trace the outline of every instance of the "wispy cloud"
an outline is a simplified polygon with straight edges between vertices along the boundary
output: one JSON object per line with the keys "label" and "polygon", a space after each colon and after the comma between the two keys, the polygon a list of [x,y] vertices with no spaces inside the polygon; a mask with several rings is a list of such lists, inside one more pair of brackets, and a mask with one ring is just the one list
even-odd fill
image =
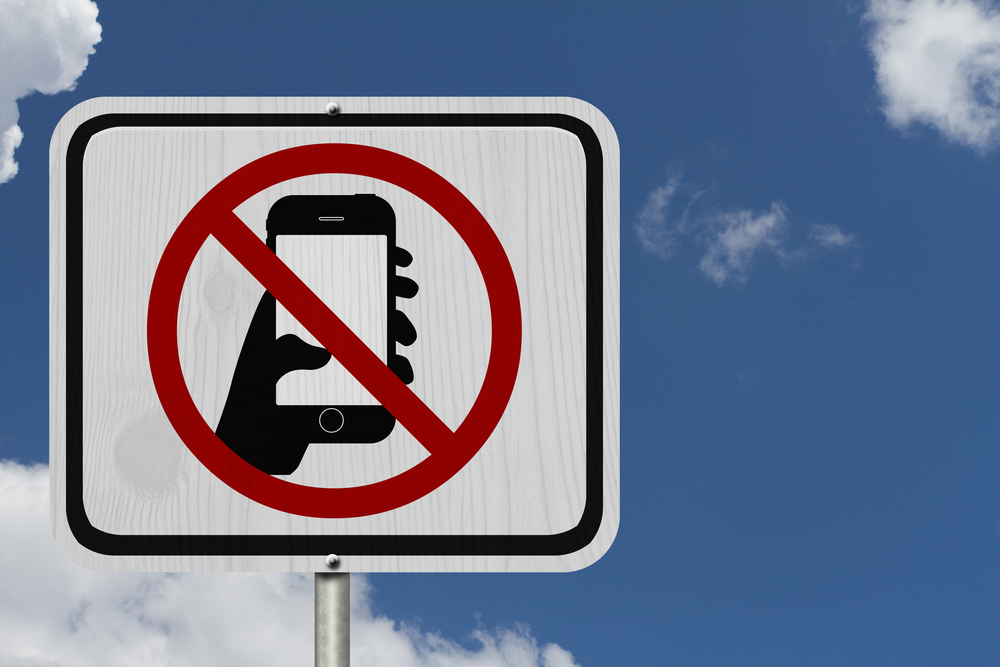
{"label": "wispy cloud", "polygon": [[[185,667],[225,665],[258,666],[307,666],[313,664],[313,588],[311,575],[242,574],[148,575],[90,572],[71,563],[57,548],[48,528],[48,469],[44,466],[25,467],[9,461],[0,461],[0,618],[0,664],[12,667],[114,667],[131,665]],[[526,626],[495,630],[475,629],[470,636],[476,648],[466,648],[454,641],[372,612],[372,591],[365,576],[352,576],[352,664],[356,667],[577,667],[571,653],[555,644],[540,645]]]}
{"label": "wispy cloud", "polygon": [[788,223],[786,206],[780,202],[772,202],[770,211],[759,213],[743,209],[720,213],[706,219],[707,228],[707,250],[699,264],[699,269],[719,286],[731,281],[742,284],[748,280],[754,256],[763,252],[772,253],[784,262],[798,257],[802,252],[788,250],[785,246]]}
{"label": "wispy cloud", "polygon": [[810,239],[818,246],[831,250],[839,250],[858,245],[855,235],[843,233],[836,225],[830,224],[816,224],[811,227],[810,234]]}
{"label": "wispy cloud", "polygon": [[88,58],[101,38],[101,27],[96,20],[98,13],[97,5],[89,0],[0,0],[0,108],[0,184],[16,176],[18,166],[14,159],[14,152],[24,136],[18,124],[19,115],[17,100],[35,91],[50,94],[73,89],[78,78],[87,66]]}
{"label": "wispy cloud", "polygon": [[688,217],[691,206],[701,193],[697,193],[687,202],[680,216],[670,217],[672,203],[682,188],[681,173],[673,173],[666,182],[652,191],[638,217],[639,221],[636,232],[644,248],[666,260],[671,259],[676,253],[681,236],[687,232],[690,225]]}
{"label": "wispy cloud", "polygon": [[996,148],[1000,141],[1000,15],[992,3],[969,0],[871,0],[863,19],[871,25],[869,47],[874,59],[877,83],[882,99],[882,109],[891,125],[904,131],[917,123],[935,128],[949,140],[984,153]]}
{"label": "wispy cloud", "polygon": [[856,245],[855,236],[843,233],[835,224],[813,225],[807,246],[793,247],[788,242],[790,223],[787,205],[779,201],[771,202],[770,209],[760,212],[740,208],[694,215],[694,205],[706,191],[695,191],[684,184],[681,173],[673,173],[665,183],[652,191],[639,215],[635,231],[644,249],[668,261],[676,255],[683,239],[690,238],[703,247],[704,253],[698,265],[699,270],[720,287],[728,283],[743,284],[747,282],[756,259],[762,255],[771,255],[784,266],[806,259],[813,247],[837,251]]}

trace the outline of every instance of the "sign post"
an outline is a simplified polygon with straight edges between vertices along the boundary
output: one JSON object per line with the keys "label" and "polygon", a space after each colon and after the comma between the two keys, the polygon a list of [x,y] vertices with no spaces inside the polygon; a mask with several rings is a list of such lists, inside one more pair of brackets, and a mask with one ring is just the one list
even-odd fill
{"label": "sign post", "polygon": [[350,614],[332,613],[320,598],[348,605],[349,571],[569,571],[594,563],[611,545],[619,524],[619,173],[617,140],[609,121],[590,104],[570,98],[298,98],[108,99],[85,101],[64,116],[51,142],[50,385],[52,524],[57,541],[70,558],[89,568],[113,571],[284,571],[317,573],[317,645],[340,646]]}
{"label": "sign post", "polygon": [[341,573],[328,572],[315,574],[315,667],[350,667],[350,573]]}

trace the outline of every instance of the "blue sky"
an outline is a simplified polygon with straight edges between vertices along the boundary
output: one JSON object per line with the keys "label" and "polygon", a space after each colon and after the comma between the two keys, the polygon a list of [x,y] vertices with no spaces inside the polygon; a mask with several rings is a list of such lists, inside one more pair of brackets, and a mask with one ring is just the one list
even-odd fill
{"label": "blue sky", "polygon": [[[134,3],[99,1],[100,38],[74,90],[18,99],[17,175],[0,186],[0,313],[0,458],[44,465],[48,456],[48,141],[59,118],[79,101],[98,96],[574,96],[596,105],[612,121],[621,143],[621,529],[608,555],[585,571],[556,575],[372,575],[371,617],[405,622],[476,652],[512,636],[561,647],[580,665],[996,665],[1000,658],[1000,437],[998,328],[1000,253],[1000,24],[995,5],[968,0],[730,3],[351,3]],[[52,40],[64,45],[62,70],[43,40],[15,38],[43,28],[16,13],[18,3],[0,0],[0,27],[0,70],[26,72],[24,83],[0,74],[0,133],[14,121],[8,103],[34,89],[55,93],[88,45],[67,19]],[[90,664],[52,647],[116,641],[101,625],[119,617],[109,613],[78,632],[59,634],[50,618],[38,654],[59,664]],[[27,564],[35,550],[9,554],[0,589],[0,618],[16,618],[27,595],[11,582],[45,575]],[[120,591],[147,584],[65,574],[66,585],[114,607]],[[312,622],[308,596],[291,578],[252,598],[262,606],[277,589],[301,605],[273,623]],[[156,612],[180,627],[196,593],[182,578]],[[541,649],[518,664],[563,665],[570,658]],[[29,473],[8,465],[6,494],[28,486]],[[8,511],[1,523],[17,540],[34,529]],[[175,653],[175,664],[202,664],[211,650]],[[235,590],[255,590],[257,579],[217,574]],[[37,619],[65,613],[55,591]],[[195,626],[164,640],[182,643],[198,633]]]}

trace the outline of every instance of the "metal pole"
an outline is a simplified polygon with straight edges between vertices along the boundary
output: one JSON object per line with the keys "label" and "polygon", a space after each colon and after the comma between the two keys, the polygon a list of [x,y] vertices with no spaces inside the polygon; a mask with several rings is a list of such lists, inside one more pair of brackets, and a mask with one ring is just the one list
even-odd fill
{"label": "metal pole", "polygon": [[350,573],[315,573],[315,667],[350,667]]}

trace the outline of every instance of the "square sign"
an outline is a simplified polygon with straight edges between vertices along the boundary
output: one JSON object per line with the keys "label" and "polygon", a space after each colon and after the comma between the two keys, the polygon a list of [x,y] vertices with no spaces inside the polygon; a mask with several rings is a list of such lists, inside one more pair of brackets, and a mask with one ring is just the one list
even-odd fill
{"label": "square sign", "polygon": [[50,385],[52,524],[57,541],[72,559],[89,568],[117,571],[324,571],[332,553],[341,571],[557,571],[584,568],[607,552],[619,525],[619,149],[613,127],[597,109],[577,99],[377,98],[113,98],[91,100],[72,109],[57,126],[51,142]]}

